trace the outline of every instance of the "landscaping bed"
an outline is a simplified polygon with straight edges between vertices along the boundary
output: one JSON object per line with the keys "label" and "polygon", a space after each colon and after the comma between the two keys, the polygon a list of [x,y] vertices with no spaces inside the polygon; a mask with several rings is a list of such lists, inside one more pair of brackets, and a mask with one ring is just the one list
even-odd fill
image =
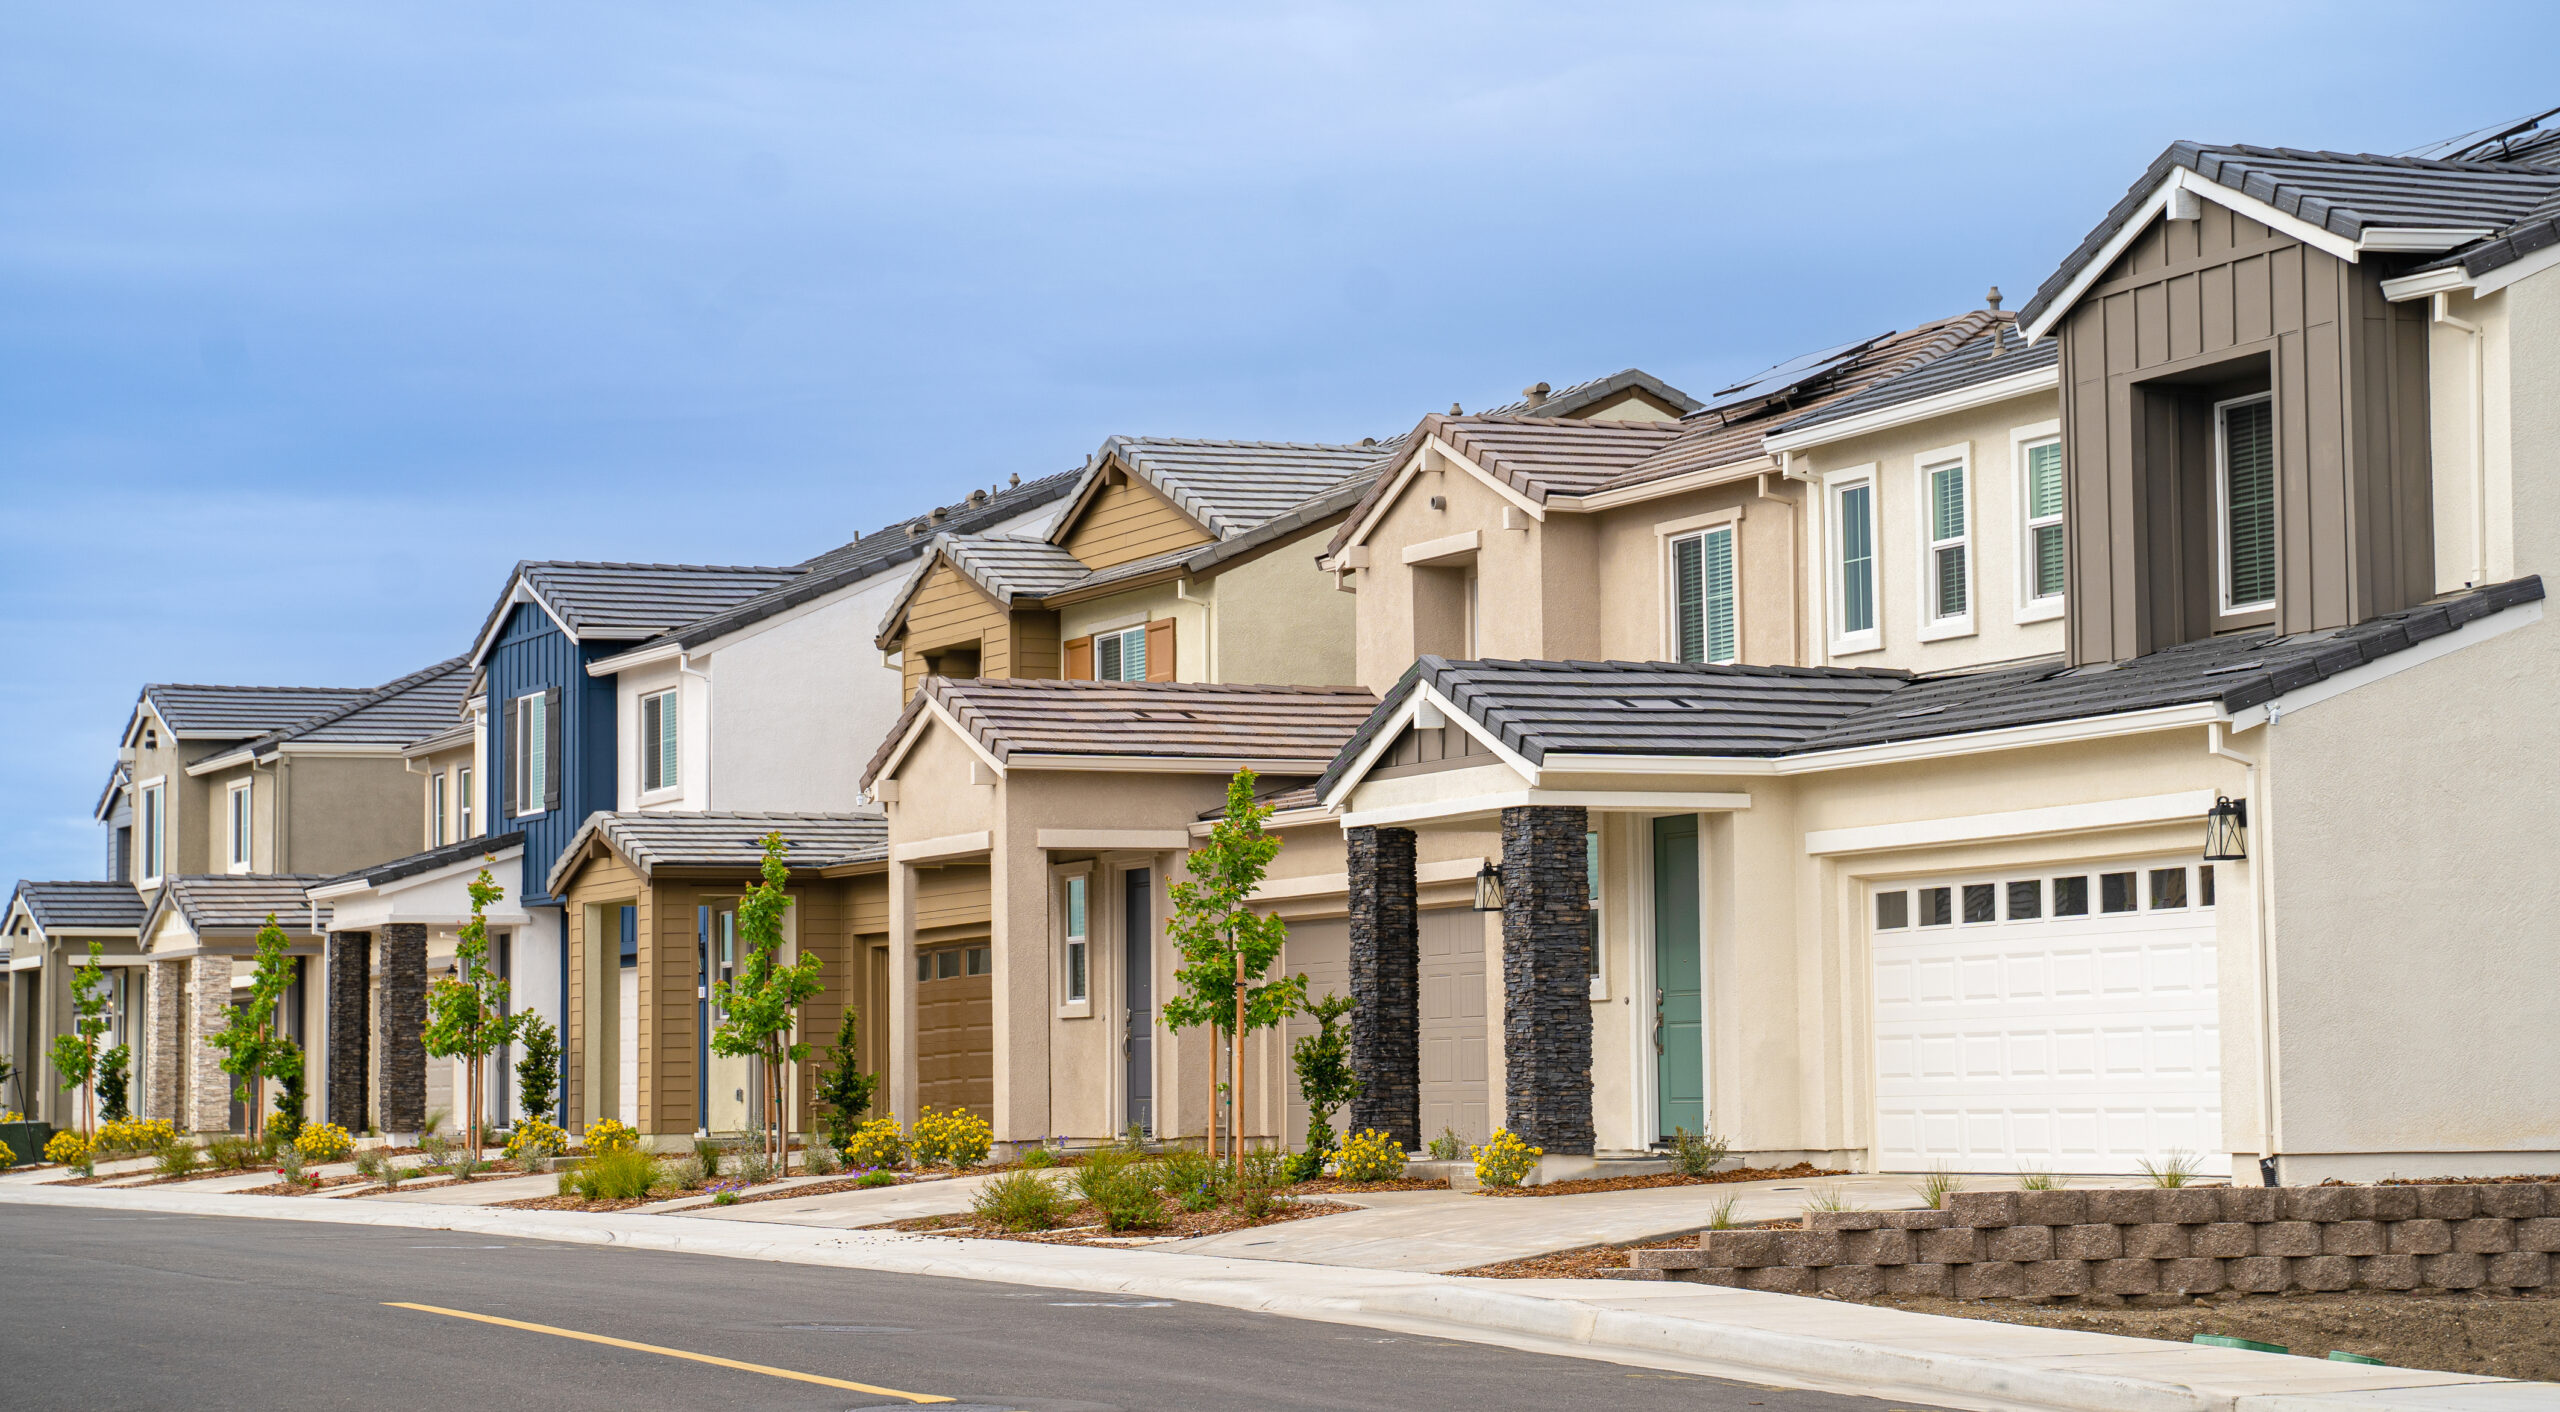
{"label": "landscaping bed", "polygon": [[309,1195],[323,1190],[371,1183],[369,1179],[355,1173],[301,1182],[279,1181],[252,1188],[248,1188],[231,1194],[288,1196]]}
{"label": "landscaping bed", "polygon": [[1354,1182],[1327,1177],[1294,1184],[1289,1189],[1291,1193],[1304,1195],[1349,1194],[1450,1189],[1448,1181],[1442,1178],[1398,1178],[1384,1181]]}
{"label": "landscaping bed", "polygon": [[1255,1220],[1229,1205],[1195,1213],[1169,1206],[1159,1223],[1115,1233],[1107,1229],[1101,1212],[1088,1202],[1065,1209],[1056,1228],[1041,1231],[1013,1232],[970,1213],[914,1218],[867,1228],[960,1237],[1078,1245],[1123,1245],[1144,1241],[1171,1240],[1213,1235],[1359,1209],[1340,1203],[1313,1198],[1281,1202],[1269,1215]]}
{"label": "landscaping bed", "polygon": [[1483,1187],[1482,1194],[1501,1197],[1549,1197],[1661,1187],[1707,1185],[1754,1181],[1807,1179],[1848,1175],[1844,1169],[1820,1169],[1806,1162],[1782,1169],[1737,1168],[1701,1176],[1667,1173],[1573,1180],[1512,1188]]}

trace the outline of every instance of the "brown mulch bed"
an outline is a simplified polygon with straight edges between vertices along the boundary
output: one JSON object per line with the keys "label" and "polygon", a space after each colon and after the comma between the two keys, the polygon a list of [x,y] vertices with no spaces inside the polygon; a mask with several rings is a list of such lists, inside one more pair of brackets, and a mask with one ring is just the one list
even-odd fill
{"label": "brown mulch bed", "polygon": [[1447,1179],[1402,1178],[1376,1182],[1348,1182],[1333,1178],[1318,1178],[1309,1181],[1293,1184],[1286,1189],[1292,1194],[1358,1194],[1363,1193],[1449,1189]]}
{"label": "brown mulch bed", "polygon": [[1867,1303],[1933,1314],[2187,1342],[2198,1334],[2221,1334],[2278,1345],[2317,1359],[2336,1349],[2379,1359],[2394,1366],[2534,1380],[2560,1380],[2560,1295],[2496,1296],[2474,1292],[2437,1294],[2349,1292],[2205,1298],[2169,1308],[2102,1308],[1910,1297],[1882,1297]]}
{"label": "brown mulch bed", "polygon": [[1698,1237],[1691,1235],[1629,1246],[1603,1245],[1585,1247],[1450,1272],[1459,1275],[1514,1279],[1586,1279],[1607,1278],[1630,1267],[1632,1249],[1696,1249]]}
{"label": "brown mulch bed", "polygon": [[634,1199],[609,1199],[590,1201],[572,1195],[531,1198],[491,1203],[491,1209],[504,1209],[591,1212],[610,1212],[627,1210],[671,1198],[656,1195]]}
{"label": "brown mulch bed", "polygon": [[226,1177],[248,1175],[259,1169],[231,1169],[204,1167],[183,1176],[158,1176],[146,1181],[132,1181],[140,1173],[126,1173],[118,1175],[68,1179],[43,1184],[71,1186],[90,1186],[112,1181],[129,1182],[129,1189]]}
{"label": "brown mulch bed", "polygon": [[1806,1162],[1782,1169],[1737,1168],[1700,1177],[1671,1173],[1574,1180],[1510,1189],[1484,1188],[1480,1194],[1501,1197],[1547,1197],[1661,1187],[1703,1185],[1783,1179],[1803,1179],[1849,1175],[1844,1169],[1820,1169]]}
{"label": "brown mulch bed", "polygon": [[369,1179],[357,1174],[348,1174],[301,1183],[281,1181],[239,1191],[231,1194],[288,1196],[308,1195],[321,1190],[369,1183]]}
{"label": "brown mulch bed", "polygon": [[980,1224],[972,1213],[914,1218],[869,1228],[962,1237],[1080,1245],[1122,1245],[1132,1238],[1171,1240],[1219,1234],[1359,1209],[1337,1202],[1306,1200],[1285,1202],[1270,1216],[1256,1221],[1225,1205],[1198,1214],[1167,1204],[1161,1225],[1116,1234],[1104,1228],[1099,1210],[1087,1203],[1067,1209],[1058,1228],[1036,1232],[1015,1232]]}

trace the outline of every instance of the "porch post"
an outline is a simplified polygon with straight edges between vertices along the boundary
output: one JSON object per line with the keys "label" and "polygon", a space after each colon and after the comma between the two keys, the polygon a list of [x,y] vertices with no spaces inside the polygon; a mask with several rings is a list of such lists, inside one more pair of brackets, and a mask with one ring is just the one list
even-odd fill
{"label": "porch post", "polygon": [[379,1040],[381,1086],[379,1123],[386,1134],[416,1135],[423,1130],[426,1100],[426,1058],[423,1048],[423,1028],[426,1021],[427,926],[417,923],[391,923],[381,928],[382,987]]}
{"label": "porch post", "polygon": [[1502,811],[1503,951],[1507,1127],[1522,1140],[1552,1155],[1591,1155],[1595,1146],[1591,1085],[1592,1035],[1588,982],[1591,936],[1586,855],[1587,811],[1581,807],[1527,806]]}
{"label": "porch post", "polygon": [[181,1127],[179,1072],[182,1059],[183,983],[183,961],[157,960],[150,963],[147,1013],[151,1036],[147,1057],[142,1116],[169,1121]]}
{"label": "porch post", "polygon": [[230,1102],[235,1080],[219,1066],[224,1055],[209,1042],[211,1037],[226,1027],[229,1018],[234,961],[231,956],[202,951],[189,963],[192,975],[191,1029],[183,1061],[189,1108],[181,1130],[204,1132],[230,1131]]}
{"label": "porch post", "polygon": [[369,931],[341,931],[328,934],[326,1108],[328,1120],[356,1133],[367,1127],[370,1030],[369,1006],[372,935]]}
{"label": "porch post", "polygon": [[1351,1106],[1347,1130],[1382,1129],[1409,1151],[1421,1147],[1418,927],[1415,832],[1403,828],[1357,827],[1346,830],[1349,883],[1349,981],[1356,1004],[1351,1014],[1350,1061],[1364,1088]]}

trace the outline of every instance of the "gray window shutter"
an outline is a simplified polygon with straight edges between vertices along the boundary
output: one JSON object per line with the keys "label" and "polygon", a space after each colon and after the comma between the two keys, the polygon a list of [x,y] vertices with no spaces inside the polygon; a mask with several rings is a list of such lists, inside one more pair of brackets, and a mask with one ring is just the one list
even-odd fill
{"label": "gray window shutter", "polygon": [[644,792],[661,787],[660,749],[661,721],[661,697],[653,695],[641,698],[640,723],[640,787]]}
{"label": "gray window shutter", "polygon": [[561,688],[554,686],[544,692],[545,730],[545,753],[544,809],[557,809],[560,804],[562,739],[561,728]]}
{"label": "gray window shutter", "polygon": [[522,766],[515,756],[522,746],[519,728],[519,700],[511,697],[504,702],[500,749],[497,753],[502,783],[502,818],[512,819],[519,810],[517,783]]}

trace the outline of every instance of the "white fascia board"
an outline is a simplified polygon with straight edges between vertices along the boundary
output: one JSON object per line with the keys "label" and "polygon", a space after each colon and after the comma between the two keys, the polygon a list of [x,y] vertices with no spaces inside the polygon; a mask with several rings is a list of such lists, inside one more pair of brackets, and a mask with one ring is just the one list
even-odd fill
{"label": "white fascia board", "polygon": [[2359,241],[2360,250],[2399,253],[2438,253],[2486,238],[2495,233],[2493,227],[2379,227],[2370,229]]}
{"label": "white fascia board", "polygon": [[1535,788],[1541,779],[1542,769],[1509,747],[1425,681],[1419,681],[1414,692],[1368,743],[1328,794],[1318,804],[1327,813],[1338,811],[1376,762],[1425,710],[1437,712],[1446,725],[1454,725],[1486,747],[1496,758],[1520,776],[1528,787]]}
{"label": "white fascia board", "polygon": [[256,757],[249,750],[241,749],[184,766],[182,771],[189,777],[201,777],[244,764],[254,763]]}
{"label": "white fascia board", "polygon": [[1593,512],[1616,509],[1748,479],[1782,469],[1775,458],[1764,454],[1662,479],[1579,496],[1551,495],[1547,503],[1549,510],[1561,512]]}
{"label": "white fascia board", "polygon": [[315,902],[340,897],[357,896],[377,890],[388,895],[435,883],[495,863],[521,861],[524,845],[517,843],[491,853],[476,854],[430,870],[408,875],[377,885],[359,877],[313,887],[305,890],[307,897]]}
{"label": "white fascia board", "polygon": [[1449,822],[1496,815],[1505,809],[1519,807],[1576,807],[1607,812],[1723,812],[1750,808],[1752,800],[1748,793],[1710,792],[1600,791],[1553,790],[1532,788],[1439,801],[1427,801],[1342,814],[1344,828],[1399,825],[1426,822]]}
{"label": "white fascia board", "polygon": [[990,831],[982,830],[974,832],[913,841],[895,846],[891,851],[891,861],[899,863],[910,863],[983,854],[992,852],[992,836]]}
{"label": "white fascia board", "polygon": [[668,643],[658,646],[637,650],[599,659],[585,668],[588,676],[598,678],[609,677],[629,669],[677,659],[685,655],[685,648],[679,643]]}
{"label": "white fascia board", "polygon": [[2056,835],[2161,823],[2200,822],[2217,797],[2212,789],[2200,789],[2143,797],[1807,832],[1804,845],[1807,854],[1820,856]]}
{"label": "white fascia board", "polygon": [[2032,325],[2020,330],[2029,341],[2045,337],[2088,289],[2098,281],[2124,251],[2168,206],[2175,192],[2187,191],[2257,221],[2348,263],[2359,263],[2358,243],[2289,214],[2265,202],[2209,180],[2184,167],[2175,167],[2163,178],[2132,217],[2096,253]]}
{"label": "white fascia board", "polygon": [[512,580],[506,596],[487,628],[475,643],[467,664],[476,670],[482,667],[498,633],[502,631],[513,607],[523,603],[532,603],[550,617],[558,629],[573,643],[580,641],[578,636],[561,615],[539,595],[520,572]]}
{"label": "white fascia board", "polygon": [[1549,755],[1545,766],[1549,776],[1650,774],[1697,777],[1741,777],[1795,775],[2091,740],[2189,727],[2228,719],[2215,703],[2204,702],[2139,711],[1780,757]]}
{"label": "white fascia board", "polygon": [[1302,758],[1180,757],[1038,753],[1016,753],[1009,758],[1010,768],[1020,770],[1161,774],[1211,774],[1231,776],[1241,769],[1251,769],[1258,774],[1303,775],[1321,772],[1326,763],[1312,763]]}
{"label": "white fascia board", "polygon": [[940,703],[928,696],[921,711],[873,777],[874,782],[892,778],[929,724],[937,721],[963,743],[1001,779],[1006,773],[1008,767],[956,721]]}
{"label": "white fascia board", "polygon": [[2437,293],[2461,291],[2471,288],[2471,280],[2465,270],[2457,265],[2382,281],[2380,287],[2386,299],[2392,302],[2400,302],[2429,297]]}
{"label": "white fascia board", "polygon": [[1881,430],[1902,426],[2038,392],[2058,389],[2059,373],[2057,364],[1887,407],[1792,432],[1768,436],[1762,444],[1773,452],[1794,452]]}
{"label": "white fascia board", "polygon": [[2286,715],[2513,631],[2539,623],[2543,618],[2543,601],[2537,600],[2489,615],[2395,653],[2284,694],[2268,702],[2232,713],[2228,719],[2232,732],[2246,731]]}
{"label": "white fascia board", "polygon": [[2472,291],[2475,298],[2488,296],[2520,281],[2560,266],[2560,245],[2553,245],[2485,273],[2473,282]]}
{"label": "white fascia board", "polygon": [[[1302,898],[1346,895],[1349,889],[1349,874],[1338,872],[1264,881],[1249,895],[1252,901],[1275,901]],[[1414,869],[1417,886],[1429,886],[1471,881],[1488,860],[1480,856],[1422,863]]]}

